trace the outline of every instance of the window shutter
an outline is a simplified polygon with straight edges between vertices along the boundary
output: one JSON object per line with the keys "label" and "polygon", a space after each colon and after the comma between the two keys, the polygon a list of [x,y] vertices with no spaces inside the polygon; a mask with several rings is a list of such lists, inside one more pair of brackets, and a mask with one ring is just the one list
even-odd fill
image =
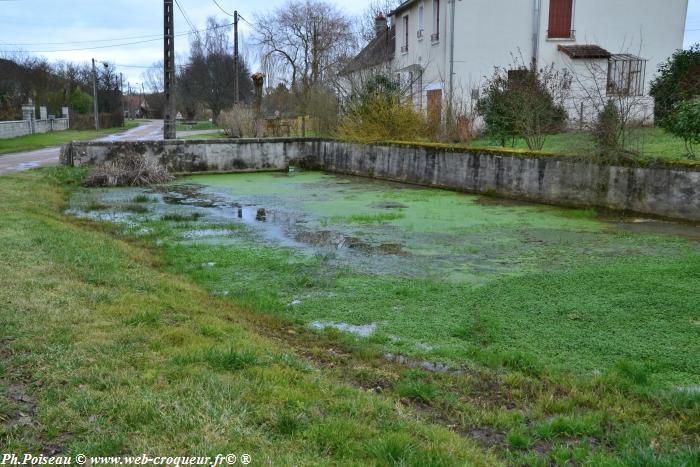
{"label": "window shutter", "polygon": [[568,38],[572,36],[573,0],[550,0],[549,21],[549,27],[548,38]]}

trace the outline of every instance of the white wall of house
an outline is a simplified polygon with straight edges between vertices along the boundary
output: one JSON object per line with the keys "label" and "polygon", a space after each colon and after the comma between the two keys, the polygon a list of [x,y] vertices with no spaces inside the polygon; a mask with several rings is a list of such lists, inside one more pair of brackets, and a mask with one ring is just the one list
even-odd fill
{"label": "white wall of house", "polygon": [[[472,89],[480,88],[485,78],[493,73],[494,67],[509,67],[516,59],[521,63],[529,64],[535,53],[540,67],[552,64],[561,69],[570,69],[578,73],[590,73],[586,60],[573,60],[558,50],[558,45],[574,45],[595,44],[614,54],[624,53],[638,56],[646,60],[646,71],[642,90],[647,95],[659,64],[667,59],[675,50],[682,48],[688,0],[573,0],[572,37],[553,39],[548,38],[550,0],[441,0],[439,11],[439,30],[434,13],[436,0],[418,0],[395,13],[392,20],[396,27],[396,54],[393,65],[395,71],[403,74],[405,80],[409,70],[424,69],[420,85],[421,95],[414,99],[424,109],[427,102],[425,95],[428,90],[442,88],[446,97],[449,89],[451,14],[454,5],[454,32],[453,85],[455,98],[469,99]],[[537,52],[533,40],[538,23]],[[539,4],[539,18],[534,14]],[[572,112],[578,105],[571,103]]]}

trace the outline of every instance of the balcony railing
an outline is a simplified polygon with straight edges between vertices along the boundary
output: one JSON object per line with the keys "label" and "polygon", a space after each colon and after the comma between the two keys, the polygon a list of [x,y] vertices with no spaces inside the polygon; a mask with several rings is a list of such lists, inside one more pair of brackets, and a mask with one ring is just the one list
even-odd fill
{"label": "balcony railing", "polygon": [[431,34],[431,40],[432,42],[436,42],[439,41],[440,36],[439,33],[435,33]]}
{"label": "balcony railing", "polygon": [[408,45],[405,45],[401,46],[401,53],[407,53],[408,51]]}
{"label": "balcony railing", "polygon": [[423,29],[418,29],[417,32],[417,37],[418,39],[422,39],[423,37]]}

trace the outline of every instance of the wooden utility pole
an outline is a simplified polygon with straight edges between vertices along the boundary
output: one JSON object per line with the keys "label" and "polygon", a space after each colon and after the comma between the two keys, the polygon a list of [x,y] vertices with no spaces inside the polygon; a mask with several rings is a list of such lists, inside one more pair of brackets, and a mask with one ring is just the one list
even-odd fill
{"label": "wooden utility pole", "polygon": [[235,93],[234,102],[236,104],[240,101],[239,82],[239,44],[238,25],[238,21],[239,15],[236,9],[234,12],[234,75],[234,89]]}
{"label": "wooden utility pole", "polygon": [[95,60],[93,57],[92,61],[93,93],[93,105],[94,121],[95,131],[98,133],[100,129],[99,124],[99,111],[98,107],[97,84],[97,73],[95,64]]}
{"label": "wooden utility pole", "polygon": [[174,4],[173,0],[164,0],[164,77],[165,99],[166,101],[164,119],[164,140],[176,139],[176,117],[174,83],[175,79],[174,32]]}

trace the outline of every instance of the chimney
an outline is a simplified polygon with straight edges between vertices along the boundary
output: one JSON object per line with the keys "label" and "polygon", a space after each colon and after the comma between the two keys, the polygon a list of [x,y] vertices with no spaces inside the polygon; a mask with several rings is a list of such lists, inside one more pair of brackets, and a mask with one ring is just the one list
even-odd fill
{"label": "chimney", "polygon": [[375,18],[375,33],[377,37],[378,37],[386,31],[387,27],[387,20],[385,16],[380,12]]}

